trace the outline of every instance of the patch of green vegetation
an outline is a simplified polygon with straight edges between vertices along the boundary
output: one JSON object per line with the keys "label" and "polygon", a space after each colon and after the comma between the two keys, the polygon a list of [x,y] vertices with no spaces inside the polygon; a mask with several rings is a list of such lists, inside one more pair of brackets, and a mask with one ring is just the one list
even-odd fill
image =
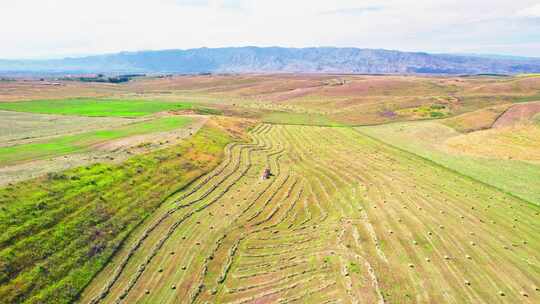
{"label": "patch of green vegetation", "polygon": [[414,113],[423,117],[438,118],[446,117],[448,115],[449,111],[449,110],[446,105],[437,104],[433,104],[431,105],[424,105],[416,108],[412,110]]}
{"label": "patch of green vegetation", "polygon": [[93,145],[107,141],[131,136],[151,133],[168,131],[183,127],[190,123],[192,119],[187,117],[177,116],[156,119],[146,122],[141,122],[132,124],[109,130],[104,130],[65,136],[48,140],[44,142],[25,144],[7,147],[0,147],[0,165],[6,165],[22,161],[41,159],[74,153],[87,151],[91,149]]}
{"label": "patch of green vegetation", "polygon": [[529,74],[520,74],[515,77],[540,77],[540,74],[531,73]]}
{"label": "patch of green vegetation", "polygon": [[536,94],[534,95],[528,96],[512,97],[511,100],[512,102],[517,103],[523,103],[536,101],[540,101],[540,94]]}
{"label": "patch of green vegetation", "polygon": [[273,112],[268,114],[263,117],[263,121],[269,123],[283,124],[298,125],[326,126],[344,126],[344,124],[337,122],[333,121],[327,117],[321,114],[311,113],[303,113],[281,112]]}
{"label": "patch of green vegetation", "polygon": [[209,108],[197,107],[196,106],[195,111],[197,114],[206,115],[223,115],[223,113],[221,110]]}
{"label": "patch of green vegetation", "polygon": [[21,112],[83,116],[100,116],[123,117],[139,117],[158,112],[173,110],[185,110],[194,109],[194,104],[187,102],[171,102],[148,100],[88,99],[84,98],[79,99],[46,100],[0,103],[0,110],[5,110]]}
{"label": "patch of green vegetation", "polygon": [[350,264],[349,262],[348,268],[350,272],[355,273],[357,274],[361,272],[360,266],[357,264],[353,262],[351,262]]}
{"label": "patch of green vegetation", "polygon": [[432,112],[429,113],[429,114],[431,118],[441,118],[447,116],[443,113],[434,111]]}
{"label": "patch of green vegetation", "polygon": [[0,252],[0,303],[71,303],[118,249],[130,232],[134,229],[169,197],[197,178],[217,165],[222,157],[225,145],[233,140],[231,136],[216,127],[205,126],[193,137],[177,146],[134,157],[121,164],[99,164],[74,169],[0,188]]}
{"label": "patch of green vegetation", "polygon": [[532,120],[534,124],[538,125],[539,127],[540,125],[540,113],[538,114],[536,114],[533,118]]}
{"label": "patch of green vegetation", "polygon": [[426,104],[419,106],[410,108],[406,108],[395,111],[395,113],[401,117],[414,120],[419,119],[436,119],[448,117],[451,113],[450,114],[450,109],[447,105],[441,104]]}

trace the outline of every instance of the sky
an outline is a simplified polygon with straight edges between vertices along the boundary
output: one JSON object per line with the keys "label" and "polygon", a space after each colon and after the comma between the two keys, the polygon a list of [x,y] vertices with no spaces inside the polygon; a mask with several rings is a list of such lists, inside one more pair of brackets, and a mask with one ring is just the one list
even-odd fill
{"label": "sky", "polygon": [[0,0],[0,58],[7,59],[38,58],[55,58],[127,51],[170,49],[185,49],[202,47],[255,46],[310,47],[323,46],[376,48],[437,53],[458,53],[499,54],[540,57],[540,1],[518,0],[302,0]]}

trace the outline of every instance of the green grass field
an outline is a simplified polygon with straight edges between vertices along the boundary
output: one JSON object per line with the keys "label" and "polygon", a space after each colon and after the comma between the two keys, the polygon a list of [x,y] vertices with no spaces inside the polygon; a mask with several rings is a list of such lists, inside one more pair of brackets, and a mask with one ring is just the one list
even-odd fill
{"label": "green grass field", "polygon": [[141,122],[107,130],[96,131],[72,135],[68,135],[40,142],[19,145],[6,147],[0,147],[0,165],[7,165],[19,162],[24,161],[48,158],[64,155],[72,153],[88,151],[95,145],[104,142],[131,136],[147,134],[157,132],[164,132],[184,127],[190,123],[193,119],[186,117],[174,116],[160,118],[149,121]]}
{"label": "green grass field", "polygon": [[147,100],[128,100],[106,99],[66,99],[64,100],[42,100],[18,102],[0,103],[0,110],[5,110],[21,112],[83,116],[99,116],[122,117],[139,117],[158,112],[173,110],[183,110],[194,109],[194,104],[187,102],[170,102]]}

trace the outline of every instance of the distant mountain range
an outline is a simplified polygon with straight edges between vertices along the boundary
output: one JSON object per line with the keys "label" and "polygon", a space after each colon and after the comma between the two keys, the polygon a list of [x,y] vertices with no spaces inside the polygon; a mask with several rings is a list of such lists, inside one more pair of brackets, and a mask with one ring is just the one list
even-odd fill
{"label": "distant mountain range", "polygon": [[520,58],[498,56],[431,54],[420,52],[405,52],[377,49],[341,48],[324,47],[318,48],[240,47],[238,48],[205,48],[182,50],[141,51],[73,58],[46,60],[0,60],[0,73],[158,73],[183,74],[214,73],[347,73],[370,74],[501,74],[540,73],[540,58]]}

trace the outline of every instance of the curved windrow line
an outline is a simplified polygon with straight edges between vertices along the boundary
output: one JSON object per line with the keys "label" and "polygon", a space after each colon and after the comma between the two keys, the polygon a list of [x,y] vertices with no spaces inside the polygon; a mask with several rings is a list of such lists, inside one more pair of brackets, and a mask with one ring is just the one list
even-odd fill
{"label": "curved windrow line", "polygon": [[[187,204],[177,206],[166,213],[150,226],[143,234],[131,249],[127,255],[117,268],[114,274],[107,284],[102,290],[100,294],[93,298],[90,302],[90,304],[96,304],[105,298],[121,275],[135,251],[140,248],[142,244],[149,235],[154,230],[171,215],[178,210],[188,207],[205,198],[201,198],[191,201]],[[226,151],[228,158],[227,162],[224,165],[205,176],[199,186],[194,186],[195,191],[191,191],[176,201],[180,201],[195,193],[210,180],[223,173],[226,168],[233,162],[234,156],[233,149],[239,145],[240,149],[238,153],[239,158],[244,149],[264,149],[264,147],[259,146],[260,142],[259,138],[255,137],[254,144],[242,144],[234,143],[227,146]],[[238,169],[233,169],[230,174],[227,174],[224,178],[220,180],[219,184],[222,183]],[[205,197],[209,195],[209,194],[218,187],[214,187],[206,193]],[[236,168],[241,164],[239,159],[235,167]],[[270,129],[268,127],[262,130]]]}
{"label": "curved windrow line", "polygon": [[[215,203],[222,198],[224,194],[228,193],[231,188],[248,172],[252,165],[250,160],[252,151],[258,151],[266,149],[261,147],[259,148],[253,148],[248,150],[248,162],[245,168],[240,173],[238,177],[232,180],[228,186],[209,202],[201,206],[195,210],[189,212],[174,223],[167,232],[164,237],[162,237],[154,247],[151,253],[143,263],[140,269],[124,290],[116,302],[119,303],[129,293],[144,271],[146,267],[158,253],[165,243],[181,224],[195,214],[204,210]],[[221,185],[214,185],[211,189],[211,191],[206,192],[202,197],[194,200],[187,204],[179,206],[173,209],[175,211],[185,207],[194,205],[194,204],[203,200],[211,193]],[[232,172],[223,179],[227,180],[234,174],[235,174],[240,167],[241,162],[239,161]]]}
{"label": "curved windrow line", "polygon": [[[275,183],[281,175],[281,168],[279,160],[284,154],[284,148],[282,148],[275,152],[267,154],[266,160],[268,168],[270,166],[271,158],[275,157],[274,166],[276,174],[276,177],[259,193],[256,196],[247,207],[243,209],[241,213],[235,218],[231,224],[234,228],[229,229],[226,234],[227,238],[236,239],[235,243],[238,247],[239,242],[246,236],[235,237],[235,231],[239,231],[243,229],[244,225],[249,222],[249,219],[254,217],[252,216],[247,220],[240,220],[248,215],[248,211],[252,209],[262,197]],[[222,273],[219,277],[223,279],[216,282],[218,286],[212,290],[216,290],[224,281],[232,264],[236,250],[229,250],[228,257],[228,261],[222,269]],[[266,205],[273,200],[278,191],[273,191],[269,198],[264,201],[263,205]],[[289,175],[287,175],[278,186],[276,189],[280,189],[289,179]],[[200,287],[190,302],[195,302],[200,294],[201,289]],[[204,276],[201,280],[201,285],[204,280]],[[282,144],[278,144],[278,146],[283,146]],[[218,249],[217,247],[214,251]]]}
{"label": "curved windrow line", "polygon": [[[225,238],[230,238],[233,230],[243,226],[245,224],[234,224],[247,214],[259,200],[275,183],[281,172],[279,159],[284,155],[284,150],[281,148],[275,152],[269,153],[266,159],[267,163],[267,167],[275,167],[276,177],[261,191],[260,191],[248,206],[242,210],[240,214],[236,217],[230,225],[238,227],[236,228],[232,228],[227,232],[225,234],[210,255],[210,256],[214,256],[215,254],[221,247]],[[217,287],[212,289],[216,291],[220,284],[222,284],[226,277],[232,265],[235,254],[240,242],[244,237],[242,236],[237,238],[234,244],[238,244],[229,251],[228,256],[228,261],[222,269],[222,273],[220,274],[221,281],[218,278]],[[196,302],[202,292],[204,286],[203,283],[209,267],[208,261],[212,259],[206,258],[205,263],[199,285],[190,297],[190,303]],[[281,185],[283,185],[288,180],[289,176],[287,175]],[[272,166],[270,165],[272,157],[276,157]],[[278,186],[279,189],[282,186]]]}

